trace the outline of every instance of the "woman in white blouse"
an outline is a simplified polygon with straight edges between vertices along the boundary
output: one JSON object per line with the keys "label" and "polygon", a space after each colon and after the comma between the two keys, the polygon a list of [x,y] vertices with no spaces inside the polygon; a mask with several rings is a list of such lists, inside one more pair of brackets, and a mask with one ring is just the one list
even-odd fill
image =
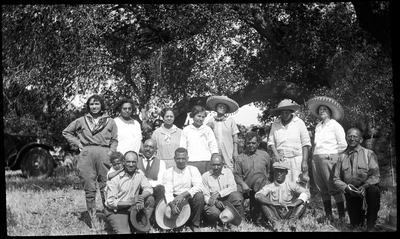
{"label": "woman in white blouse", "polygon": [[201,175],[210,169],[211,169],[210,163],[211,155],[214,153],[218,153],[218,146],[213,130],[207,125],[203,124],[207,114],[205,108],[197,105],[192,108],[190,115],[191,118],[193,118],[193,123],[185,127],[182,131],[180,141],[180,147],[187,149],[189,158],[188,159],[188,165],[194,166],[198,168],[201,174]]}
{"label": "woman in white blouse", "polygon": [[123,99],[118,102],[116,108],[120,113],[120,115],[114,119],[118,129],[118,142],[117,151],[123,154],[128,151],[134,151],[137,153],[139,153],[142,138],[141,127],[140,123],[133,118],[133,112],[137,112],[132,99]]}
{"label": "woman in white blouse", "polygon": [[314,147],[312,162],[312,171],[314,180],[322,199],[327,219],[331,220],[333,219],[331,197],[334,197],[338,211],[339,219],[343,220],[345,218],[344,203],[344,195],[333,183],[333,168],[339,158],[339,154],[343,153],[347,147],[347,143],[345,137],[345,132],[342,126],[337,121],[343,117],[344,111],[342,106],[335,100],[329,97],[322,96],[318,96],[309,100],[307,104],[312,114],[321,119],[315,128]]}

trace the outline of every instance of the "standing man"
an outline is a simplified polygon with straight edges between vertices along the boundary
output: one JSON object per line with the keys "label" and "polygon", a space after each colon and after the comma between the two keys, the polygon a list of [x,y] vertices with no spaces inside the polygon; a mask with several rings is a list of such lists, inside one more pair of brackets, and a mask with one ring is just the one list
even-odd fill
{"label": "standing man", "polygon": [[83,183],[83,187],[85,192],[86,204],[91,220],[94,218],[96,211],[96,192],[97,194],[96,181],[97,181],[104,207],[105,199],[105,189],[107,182],[107,173],[110,167],[110,155],[115,152],[118,145],[117,134],[117,126],[113,119],[109,117],[105,110],[104,100],[98,95],[91,95],[86,103],[86,108],[88,112],[83,116],[75,120],[66,127],[61,133],[67,140],[71,146],[79,148],[80,152],[77,164],[78,173],[80,178]]}
{"label": "standing man", "polygon": [[162,184],[162,179],[164,174],[166,170],[166,166],[164,161],[156,157],[157,145],[156,141],[152,139],[149,139],[145,141],[143,148],[143,154],[139,153],[138,168],[143,171],[145,175],[153,189],[153,195],[155,199],[155,205],[157,205],[160,200],[164,198],[165,190]]}
{"label": "standing man", "polygon": [[277,221],[282,220],[289,220],[294,223],[297,220],[301,218],[305,211],[310,195],[309,190],[294,182],[286,180],[290,166],[283,162],[276,162],[273,164],[274,176],[274,182],[266,185],[255,194],[255,198],[262,206],[262,212],[266,219],[274,226]]}
{"label": "standing man", "polygon": [[202,179],[200,173],[196,166],[187,165],[189,158],[187,149],[183,148],[178,148],[175,152],[175,160],[176,166],[167,169],[163,177],[163,184],[165,188],[165,197],[167,205],[171,208],[171,213],[175,215],[179,214],[179,204],[187,199],[191,209],[191,215],[189,219],[190,227],[193,232],[199,232],[199,228],[201,220],[201,215],[204,208],[204,196],[202,190]]}
{"label": "standing man", "polygon": [[272,125],[268,140],[268,146],[270,147],[275,158],[275,162],[285,162],[289,165],[290,169],[287,176],[287,180],[294,182],[299,182],[299,176],[302,172],[308,174],[308,162],[309,148],[311,147],[311,143],[308,131],[303,120],[296,116],[294,113],[300,106],[293,101],[288,99],[285,99],[280,102],[277,107],[269,112],[274,116],[279,116]]}
{"label": "standing man", "polygon": [[224,202],[226,201],[230,203],[234,206],[241,216],[242,220],[244,220],[243,198],[241,194],[237,191],[237,187],[232,170],[227,167],[224,167],[224,160],[220,154],[213,154],[211,157],[211,169],[203,174],[202,177],[203,186],[205,202],[206,204],[204,208],[205,212],[208,222],[214,226],[223,227],[222,222],[219,218],[219,214],[225,209]]}
{"label": "standing man", "polygon": [[[255,200],[254,196],[256,192],[266,184],[269,180],[272,162],[270,157],[267,152],[258,149],[259,144],[261,140],[259,135],[256,131],[251,131],[246,133],[245,138],[245,144],[246,146],[245,151],[238,156],[238,159],[235,163],[234,174],[235,180],[237,184],[237,189],[242,195],[244,199],[249,198],[250,200],[250,213],[253,223],[257,223],[260,216],[261,210],[261,205]],[[260,182],[258,184],[252,182],[256,182]]]}
{"label": "standing man", "polygon": [[347,131],[346,141],[347,140],[348,147],[337,163],[334,172],[333,182],[344,194],[346,201],[346,205],[351,224],[354,226],[361,226],[365,220],[365,212],[366,210],[367,231],[371,232],[375,231],[374,227],[377,219],[377,215],[380,208],[380,187],[377,185],[380,181],[380,174],[378,162],[376,154],[372,151],[361,146],[363,139],[360,130],[356,128],[352,128]]}
{"label": "standing man", "polygon": [[[120,234],[130,234],[133,232],[133,228],[129,221],[131,210],[135,210],[139,211],[144,210],[146,217],[150,218],[154,209],[154,197],[152,196],[153,190],[151,186],[143,172],[137,168],[138,160],[138,154],[134,151],[127,151],[124,156],[124,171],[117,175],[110,181],[108,183],[106,206],[104,212],[106,218],[115,233]],[[140,190],[142,193],[138,194]]]}

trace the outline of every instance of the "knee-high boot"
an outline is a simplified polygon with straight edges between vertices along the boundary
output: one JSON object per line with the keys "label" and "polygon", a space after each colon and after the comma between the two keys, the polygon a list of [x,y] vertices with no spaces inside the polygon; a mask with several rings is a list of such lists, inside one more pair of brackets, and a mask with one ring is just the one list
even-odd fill
{"label": "knee-high boot", "polygon": [[336,204],[337,206],[339,217],[340,220],[344,220],[345,218],[345,213],[344,202],[339,202]]}
{"label": "knee-high boot", "polygon": [[323,203],[326,215],[326,218],[329,220],[333,219],[332,218],[332,207],[331,200],[324,200]]}

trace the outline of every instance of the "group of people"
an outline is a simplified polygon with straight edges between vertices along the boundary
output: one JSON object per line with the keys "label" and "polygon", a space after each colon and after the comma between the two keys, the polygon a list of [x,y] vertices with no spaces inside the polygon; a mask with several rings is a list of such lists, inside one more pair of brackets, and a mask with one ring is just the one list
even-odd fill
{"label": "group of people", "polygon": [[[308,160],[311,153],[311,173],[322,199],[327,219],[333,220],[331,196],[335,200],[340,220],[345,221],[345,200],[350,221],[353,226],[363,226],[366,217],[368,231],[373,231],[380,205],[379,170],[376,154],[360,145],[362,138],[360,130],[351,127],[345,135],[343,127],[338,123],[344,113],[342,106],[332,98],[321,96],[310,99],[307,104],[312,114],[321,119],[316,127],[313,143],[303,120],[294,114],[300,106],[291,100],[284,99],[270,113],[276,117],[268,137],[262,140],[256,131],[247,132],[244,137],[244,148],[239,154],[238,139],[239,131],[235,122],[229,115],[239,110],[237,102],[225,96],[210,96],[206,105],[218,114],[205,123],[206,109],[201,106],[194,106],[190,113],[193,123],[181,129],[174,125],[175,113],[172,108],[166,108],[161,111],[163,122],[143,144],[139,123],[131,117],[135,107],[131,99],[123,99],[117,104],[120,114],[115,120],[106,115],[103,98],[93,94],[86,103],[88,113],[69,124],[63,131],[63,135],[71,145],[77,146],[81,151],[77,166],[85,190],[87,210],[92,219],[96,214],[96,183],[98,184],[106,218],[115,233],[149,232],[151,226],[166,230],[174,230],[187,224],[194,233],[200,231],[201,226],[206,224],[221,230],[240,225],[241,221],[248,220],[257,225],[265,225],[273,228],[278,221],[287,220],[294,223],[305,214],[310,197]],[[259,149],[260,143],[268,144],[271,154]],[[245,199],[249,202],[249,214],[245,213]]]}

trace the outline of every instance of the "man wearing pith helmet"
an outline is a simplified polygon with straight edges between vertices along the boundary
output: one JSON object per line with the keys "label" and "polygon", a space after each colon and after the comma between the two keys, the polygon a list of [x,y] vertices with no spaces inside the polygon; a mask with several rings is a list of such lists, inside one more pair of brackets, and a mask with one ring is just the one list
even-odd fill
{"label": "man wearing pith helmet", "polygon": [[268,140],[267,142],[269,147],[270,147],[275,158],[275,162],[284,162],[289,165],[290,170],[287,176],[287,180],[294,182],[299,182],[299,176],[302,172],[306,174],[308,173],[308,165],[307,165],[309,149],[311,147],[311,143],[308,130],[303,120],[296,116],[294,113],[300,106],[290,99],[284,99],[278,104],[277,108],[271,110],[270,114],[278,117],[272,125]]}

